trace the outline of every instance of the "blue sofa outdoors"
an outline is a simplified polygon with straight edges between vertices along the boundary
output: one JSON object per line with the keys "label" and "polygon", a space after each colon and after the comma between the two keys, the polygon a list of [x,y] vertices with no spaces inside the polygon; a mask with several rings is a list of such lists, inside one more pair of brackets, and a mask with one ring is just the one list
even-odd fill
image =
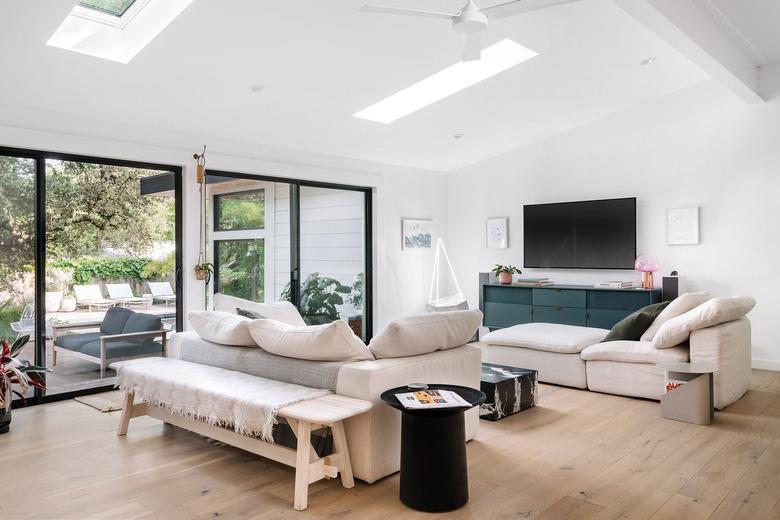
{"label": "blue sofa outdoors", "polygon": [[107,311],[98,331],[92,332],[67,334],[57,338],[54,347],[53,365],[56,365],[58,352],[78,357],[100,365],[100,378],[105,377],[105,371],[110,363],[131,359],[164,355],[167,344],[167,331],[163,328],[160,316],[135,312],[125,307],[111,307]]}

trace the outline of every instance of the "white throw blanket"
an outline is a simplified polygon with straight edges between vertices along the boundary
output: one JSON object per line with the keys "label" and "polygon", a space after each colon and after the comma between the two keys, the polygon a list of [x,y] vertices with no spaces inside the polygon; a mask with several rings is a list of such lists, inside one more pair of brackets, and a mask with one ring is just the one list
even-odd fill
{"label": "white throw blanket", "polygon": [[272,443],[272,426],[277,423],[276,414],[279,409],[297,402],[314,399],[329,394],[329,390],[312,388],[263,378],[215,367],[168,358],[146,358],[112,365],[118,371],[117,386],[123,390],[131,390],[143,401],[164,408],[174,414],[205,421],[212,425],[231,426],[239,434],[255,436]]}

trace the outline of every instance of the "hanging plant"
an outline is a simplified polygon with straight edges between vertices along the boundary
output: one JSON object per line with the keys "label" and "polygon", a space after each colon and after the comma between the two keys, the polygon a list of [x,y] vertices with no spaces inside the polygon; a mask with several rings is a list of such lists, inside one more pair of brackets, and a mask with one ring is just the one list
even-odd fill
{"label": "hanging plant", "polygon": [[212,263],[197,263],[194,268],[195,275],[197,280],[203,281],[205,280],[207,285],[210,282],[214,267]]}

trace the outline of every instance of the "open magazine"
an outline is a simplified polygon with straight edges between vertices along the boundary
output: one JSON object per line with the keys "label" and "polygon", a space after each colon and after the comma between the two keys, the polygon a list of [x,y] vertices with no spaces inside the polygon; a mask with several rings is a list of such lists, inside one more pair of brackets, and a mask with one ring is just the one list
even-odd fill
{"label": "open magazine", "polygon": [[455,392],[446,390],[428,390],[394,394],[403,406],[408,409],[425,409],[444,408],[471,407],[470,403]]}

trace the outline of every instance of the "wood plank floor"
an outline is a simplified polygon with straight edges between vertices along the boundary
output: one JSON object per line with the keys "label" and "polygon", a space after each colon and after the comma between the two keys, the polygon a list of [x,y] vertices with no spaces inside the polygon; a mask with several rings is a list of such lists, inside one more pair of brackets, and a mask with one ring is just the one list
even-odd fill
{"label": "wood plank floor", "polygon": [[[657,403],[542,384],[539,406],[496,423],[482,421],[478,438],[468,444],[471,498],[467,505],[446,518],[513,519],[780,519],[780,373],[755,370],[751,392],[726,410],[717,414],[713,426],[697,426],[660,419]],[[148,417],[133,420],[127,438],[115,437],[118,413],[101,413],[74,400],[14,411],[12,433],[0,436],[0,463],[4,474],[0,514],[1,519],[272,519],[276,518],[413,519],[431,516],[408,509],[398,501],[398,474],[369,486],[359,482],[353,490],[344,490],[335,479],[311,485],[308,511],[296,513],[291,506],[294,479],[291,469],[162,424]]]}

